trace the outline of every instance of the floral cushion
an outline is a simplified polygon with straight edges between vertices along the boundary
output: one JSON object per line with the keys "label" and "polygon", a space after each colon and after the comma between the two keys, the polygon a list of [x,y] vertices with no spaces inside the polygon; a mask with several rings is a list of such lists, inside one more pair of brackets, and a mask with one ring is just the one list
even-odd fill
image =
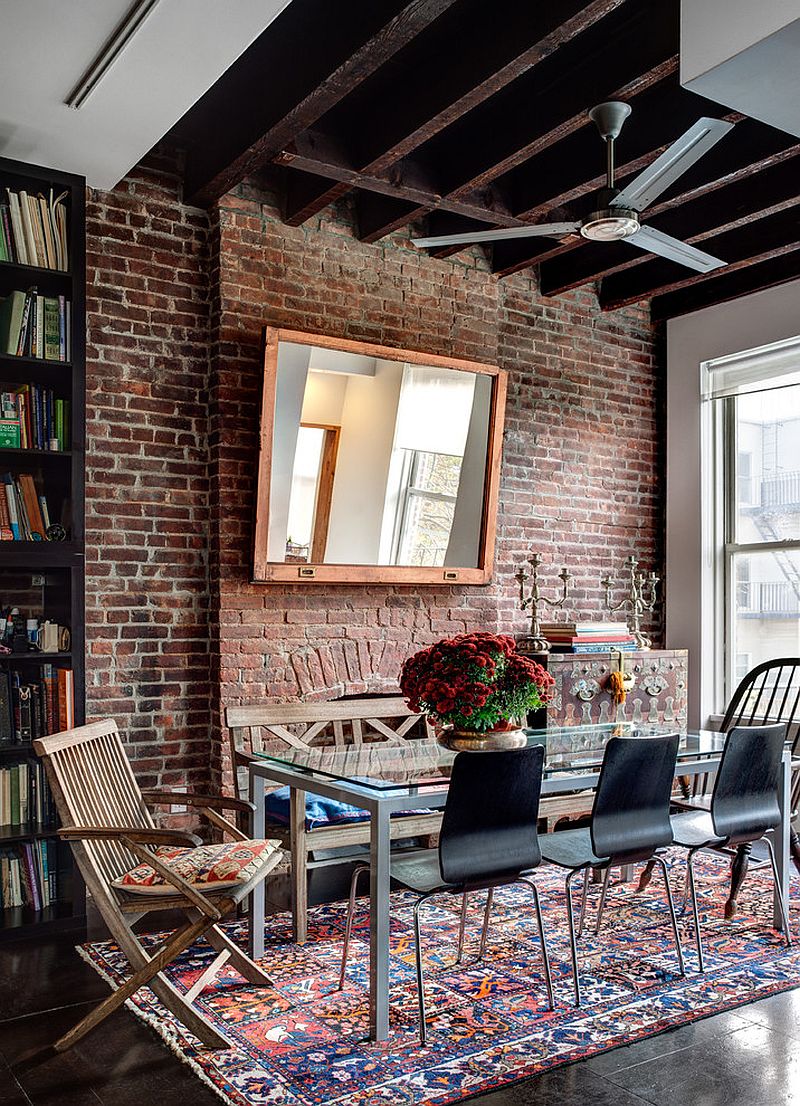
{"label": "floral cushion", "polygon": [[[279,848],[279,842],[272,840],[245,840],[190,848],[169,845],[159,846],[154,855],[168,867],[202,892],[246,883],[262,869]],[[150,865],[143,862],[114,881],[113,887],[129,892],[162,894],[176,890]]]}

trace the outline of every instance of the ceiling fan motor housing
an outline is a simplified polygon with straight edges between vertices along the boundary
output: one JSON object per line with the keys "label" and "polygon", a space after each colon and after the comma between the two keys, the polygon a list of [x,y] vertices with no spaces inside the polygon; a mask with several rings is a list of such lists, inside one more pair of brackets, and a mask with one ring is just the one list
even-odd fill
{"label": "ceiling fan motor housing", "polygon": [[584,238],[595,241],[613,241],[628,238],[637,232],[640,228],[639,216],[637,211],[620,207],[613,208],[609,207],[600,209],[594,212],[585,220],[580,229],[580,233]]}

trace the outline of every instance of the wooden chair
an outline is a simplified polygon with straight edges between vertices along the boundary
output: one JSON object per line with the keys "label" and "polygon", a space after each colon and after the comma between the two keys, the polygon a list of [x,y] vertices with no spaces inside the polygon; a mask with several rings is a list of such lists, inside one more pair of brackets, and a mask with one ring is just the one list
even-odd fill
{"label": "wooden chair", "polygon": [[[51,1047],[60,1052],[74,1045],[144,985],[149,985],[161,1001],[203,1044],[211,1048],[229,1048],[233,1045],[198,1010],[193,1001],[227,961],[251,984],[272,985],[265,973],[228,938],[219,925],[276,865],[280,857],[277,841],[250,841],[218,811],[244,811],[251,805],[234,798],[186,793],[140,791],[113,720],[104,720],[36,740],[33,748],[43,760],[61,822],[60,836],[71,843],[75,859],[93,899],[114,939],[125,953],[134,971],[130,978]],[[166,806],[179,802],[198,808],[210,823],[233,838],[235,844],[204,845],[198,836],[184,831],[157,828],[145,801]],[[162,973],[169,963],[202,936],[218,954],[209,967],[184,995]],[[153,951],[146,950],[132,929],[136,922],[151,911],[170,909],[181,911],[186,920]]]}
{"label": "wooden chair", "polygon": [[[232,765],[240,798],[247,797],[249,784],[247,767],[254,754],[270,747],[304,749],[326,746],[340,747],[382,742],[398,745],[412,744],[415,739],[408,736],[420,721],[427,736],[433,736],[424,717],[411,712],[402,698],[358,699],[345,701],[228,707],[224,718],[229,732]],[[268,822],[266,833],[291,847],[291,881],[295,920],[295,941],[302,943],[307,939],[308,883],[311,851],[369,844],[370,827],[368,822],[348,822],[306,829],[305,810],[294,789],[291,794],[290,825]],[[392,819],[390,835],[394,840],[438,834],[441,824],[441,810],[427,813],[402,815]]]}

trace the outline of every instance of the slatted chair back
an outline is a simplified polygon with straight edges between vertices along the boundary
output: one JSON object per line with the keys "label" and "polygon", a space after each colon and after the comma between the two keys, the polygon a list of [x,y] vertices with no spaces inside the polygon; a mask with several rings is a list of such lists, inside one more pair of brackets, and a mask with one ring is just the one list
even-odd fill
{"label": "slatted chair back", "polygon": [[771,660],[758,665],[747,674],[739,684],[725,713],[720,729],[726,733],[737,726],[760,726],[781,722],[786,725],[786,739],[792,742],[792,754],[797,755],[800,750],[800,657]]}
{"label": "slatted chair back", "polygon": [[[154,822],[145,804],[124,749],[117,727],[112,720],[103,720],[36,740],[33,747],[43,761],[62,826],[153,828]],[[140,862],[138,858],[117,841],[75,841],[73,848],[86,882],[93,885],[92,874],[105,886]]]}
{"label": "slatted chair back", "polygon": [[[235,706],[226,709],[225,719],[230,741],[231,763],[236,774],[239,793],[246,795],[247,785],[246,766],[253,755],[282,745],[297,749],[307,749],[325,746],[346,747],[380,742],[396,746],[410,744],[412,734],[423,716],[412,712],[400,696],[382,699],[358,699],[330,702]],[[423,724],[426,735],[431,735],[426,719]]]}

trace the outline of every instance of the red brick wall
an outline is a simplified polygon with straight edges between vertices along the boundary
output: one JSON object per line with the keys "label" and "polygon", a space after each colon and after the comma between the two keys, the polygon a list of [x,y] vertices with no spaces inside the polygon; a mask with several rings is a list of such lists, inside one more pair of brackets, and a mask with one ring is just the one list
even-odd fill
{"label": "red brick wall", "polygon": [[[439,261],[418,253],[399,235],[373,246],[358,243],[346,203],[303,228],[285,227],[270,196],[250,187],[226,198],[210,216],[182,205],[173,164],[152,158],[112,192],[89,194],[89,346],[87,500],[88,716],[113,713],[129,731],[138,772],[144,779],[199,785],[220,767],[221,710],[230,703],[392,688],[402,659],[417,645],[448,633],[476,627],[522,631],[527,619],[517,611],[513,573],[532,547],[544,554],[548,595],[564,562],[575,572],[574,612],[601,612],[600,577],[607,572],[621,578],[624,556],[637,551],[647,568],[662,563],[661,400],[652,333],[643,308],[603,315],[590,291],[545,301],[525,274],[498,282],[478,251]],[[267,323],[500,363],[509,380],[495,582],[486,588],[313,587],[250,584],[262,328]]]}
{"label": "red brick wall", "polygon": [[87,375],[87,718],[113,715],[124,730],[142,783],[203,785],[209,777],[209,709],[207,403],[209,340],[208,214],[181,206],[174,162],[151,157],[112,192],[89,191],[87,198],[88,324]]}
{"label": "red brick wall", "polygon": [[[517,611],[513,572],[532,547],[544,553],[547,586],[566,562],[576,574],[573,609],[582,614],[602,612],[600,579],[607,571],[621,577],[624,556],[636,551],[648,569],[662,561],[660,398],[652,334],[646,310],[634,308],[605,316],[588,290],[554,300],[540,299],[531,280],[523,274],[499,283],[477,251],[439,262],[414,250],[400,234],[373,246],[357,242],[346,205],[301,228],[284,227],[271,197],[251,188],[223,200],[214,229],[221,260],[213,288],[215,344],[212,360],[211,475],[212,532],[220,543],[213,574],[214,606],[219,612],[219,638],[213,647],[219,663],[220,705],[271,698],[320,697],[393,687],[402,659],[419,644],[472,627],[524,631],[526,618]],[[499,363],[510,374],[495,582],[487,588],[310,587],[250,584],[262,327],[267,323]]]}

